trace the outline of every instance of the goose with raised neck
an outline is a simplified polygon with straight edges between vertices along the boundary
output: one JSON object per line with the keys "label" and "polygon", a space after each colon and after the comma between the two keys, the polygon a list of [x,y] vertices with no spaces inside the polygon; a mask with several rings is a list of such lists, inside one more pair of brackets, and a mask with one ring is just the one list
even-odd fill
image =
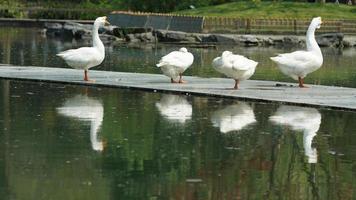
{"label": "goose with raised neck", "polygon": [[101,40],[100,40],[98,31],[99,27],[110,24],[109,23],[106,16],[102,17],[98,17],[95,21],[93,26],[92,37],[93,47],[83,47],[76,49],[72,49],[61,52],[56,55],[61,57],[68,65],[76,69],[84,69],[84,81],[89,81],[88,74],[88,69],[101,64],[105,57],[105,48]]}
{"label": "goose with raised neck", "polygon": [[[306,41],[307,51],[309,51],[313,52],[318,53],[318,55],[322,57],[321,49],[320,48],[315,38],[315,32],[316,28],[320,28],[321,23],[321,19],[322,18],[317,18],[316,22],[312,22],[308,28],[306,35]],[[319,20],[320,19],[320,23],[318,22]]]}
{"label": "goose with raised neck", "polygon": [[320,128],[322,117],[321,113],[317,109],[313,108],[308,108],[296,106],[287,106],[283,105],[278,108],[274,115],[269,117],[269,120],[273,123],[277,125],[284,126],[288,126],[290,130],[297,132],[303,132],[303,144],[305,156],[308,158],[308,163],[317,163],[317,149],[312,146],[313,139],[317,134]]}
{"label": "goose with raised neck", "polygon": [[77,119],[81,121],[90,122],[90,140],[93,151],[103,151],[105,146],[105,141],[98,137],[98,133],[100,130],[102,125],[104,114],[104,107],[101,101],[86,95],[76,95],[76,96],[68,99],[64,102],[62,106],[57,108],[58,113],[64,116],[73,118]]}
{"label": "goose with raised neck", "polygon": [[105,48],[99,36],[99,28],[101,25],[100,20],[96,20],[93,25],[92,31],[92,35],[93,47],[97,48],[102,55],[105,56]]}
{"label": "goose with raised neck", "polygon": [[282,73],[298,81],[299,83],[299,87],[303,88],[307,87],[304,84],[304,78],[310,73],[315,71],[320,68],[323,62],[323,58],[321,50],[318,45],[315,39],[315,30],[319,28],[322,24],[321,17],[316,17],[312,19],[312,20],[308,28],[306,35],[306,51],[297,51],[289,53],[280,54],[277,56],[271,58],[271,60],[275,62],[279,68]]}

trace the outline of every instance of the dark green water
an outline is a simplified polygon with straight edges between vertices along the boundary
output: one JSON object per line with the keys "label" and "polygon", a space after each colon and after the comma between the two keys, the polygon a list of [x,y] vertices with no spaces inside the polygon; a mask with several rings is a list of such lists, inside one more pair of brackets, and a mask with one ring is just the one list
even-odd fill
{"label": "dark green water", "polygon": [[[34,29],[14,28],[2,28],[0,31],[0,63],[10,63],[16,65],[26,65],[56,67],[68,67],[60,58],[55,56],[58,52],[68,49],[91,45],[88,41],[63,40],[56,38],[49,38],[38,33],[39,30]],[[191,68],[187,70],[185,74],[189,75],[207,77],[224,77],[211,67],[211,61],[225,50],[231,50],[235,53],[245,55],[259,62],[255,74],[251,79],[262,80],[268,80],[296,82],[281,73],[276,66],[269,58],[279,53],[289,52],[300,49],[295,47],[287,48],[262,48],[258,47],[244,48],[229,46],[219,46],[216,48],[187,48],[195,55],[195,61]],[[129,72],[161,73],[155,65],[160,58],[171,51],[176,50],[181,46],[163,45],[157,46],[141,44],[135,45],[115,44],[105,44],[106,48],[106,56],[104,61],[101,65],[94,68],[96,70],[103,70]],[[322,48],[324,59],[324,63],[321,69],[307,76],[306,82],[312,84],[333,85],[351,87],[356,87],[356,63],[355,59],[356,53],[356,48],[340,50],[332,48]]]}
{"label": "dark green water", "polygon": [[213,199],[356,199],[356,113],[272,104],[266,104],[214,98],[173,95],[116,89],[71,86],[43,83],[20,82],[1,80],[0,87],[2,96],[0,100],[0,196],[4,199],[87,199]]}

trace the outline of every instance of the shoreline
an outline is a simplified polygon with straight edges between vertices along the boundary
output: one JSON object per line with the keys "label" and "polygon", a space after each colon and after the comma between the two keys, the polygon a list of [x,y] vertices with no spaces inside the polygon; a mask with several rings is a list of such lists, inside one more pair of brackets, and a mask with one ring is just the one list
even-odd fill
{"label": "shoreline", "polygon": [[[215,45],[222,45],[227,44],[247,47],[254,46],[261,46],[265,47],[274,46],[280,47],[299,46],[305,46],[305,35],[283,35],[261,34],[242,34],[220,33],[189,33],[180,31],[158,30],[160,29],[155,30],[151,28],[120,28],[116,26],[111,26],[102,30],[102,34],[103,38],[111,42],[120,41],[130,43],[164,43],[185,44],[199,48],[209,47]],[[81,39],[86,37],[91,34],[91,25],[93,24],[93,20],[69,20],[35,19],[24,19],[0,18],[0,25],[11,27],[30,27],[43,28],[47,36],[62,37],[71,37],[77,39]],[[356,36],[352,35],[345,35],[341,33],[325,33],[323,34],[316,34],[316,38],[320,47],[352,48],[352,47],[356,48]]]}

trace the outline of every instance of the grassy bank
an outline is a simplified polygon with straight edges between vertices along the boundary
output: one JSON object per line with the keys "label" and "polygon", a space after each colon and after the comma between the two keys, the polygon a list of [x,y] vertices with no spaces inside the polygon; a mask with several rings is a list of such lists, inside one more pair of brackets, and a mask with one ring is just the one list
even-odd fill
{"label": "grassy bank", "polygon": [[106,4],[99,1],[98,3],[86,2],[79,3],[67,1],[63,2],[59,1],[41,2],[31,3],[23,1],[12,1],[2,2],[0,1],[0,17],[11,18],[20,18],[53,19],[95,19],[97,16],[106,15],[114,10],[119,10],[120,6],[116,4]]}
{"label": "grassy bank", "polygon": [[316,16],[320,16],[326,19],[356,19],[356,6],[352,6],[341,4],[338,5],[333,3],[322,4],[316,3],[307,3],[285,2],[279,2],[265,1],[257,3],[253,3],[252,1],[241,1],[238,2],[223,4],[215,6],[210,6],[189,10],[177,11],[176,14],[185,14],[199,16],[207,16],[230,17],[253,18],[310,18]]}
{"label": "grassy bank", "polygon": [[[309,19],[315,16],[321,16],[326,19],[356,19],[356,6],[351,6],[343,4],[338,5],[333,3],[322,4],[318,3],[308,3],[273,1],[255,1],[248,0],[222,4],[214,6],[200,7],[195,9],[173,12],[176,14],[184,14],[198,16],[236,17],[245,18],[298,18]],[[114,10],[126,10],[119,2],[121,1],[114,1],[110,3],[106,1],[96,1],[96,3],[92,3],[91,1],[84,1],[79,3],[68,1],[39,1],[35,3],[19,0],[14,0],[10,1],[0,0],[0,17],[23,18],[36,18],[59,19],[95,19],[96,16],[107,14]]]}

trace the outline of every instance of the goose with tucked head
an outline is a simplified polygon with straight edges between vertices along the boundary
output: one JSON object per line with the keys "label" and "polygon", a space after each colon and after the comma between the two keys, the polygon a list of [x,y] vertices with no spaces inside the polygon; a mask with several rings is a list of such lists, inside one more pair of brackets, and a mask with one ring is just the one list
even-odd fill
{"label": "goose with tucked head", "polygon": [[251,106],[244,102],[238,102],[238,103],[231,105],[228,106],[222,109],[218,110],[214,112],[211,118],[211,122],[212,122],[214,127],[219,127],[221,133],[228,133],[234,131],[239,131],[252,124],[256,122],[256,120],[254,112]]}
{"label": "goose with tucked head", "polygon": [[[177,51],[170,52],[170,53],[166,55],[161,58],[158,64],[155,65],[161,69],[163,73],[163,74],[171,78],[171,83],[184,83],[186,82],[182,80],[182,73],[193,64],[194,58],[193,54],[189,52],[188,51],[184,46]],[[179,77],[179,80],[176,79]]]}
{"label": "goose with tucked head", "polygon": [[185,96],[179,95],[163,94],[162,97],[159,102],[156,103],[156,106],[162,116],[169,121],[173,123],[178,123],[176,122],[183,124],[190,120],[192,116],[192,106],[188,101]]}
{"label": "goose with tucked head", "polygon": [[84,81],[89,81],[88,74],[88,69],[101,64],[104,59],[105,55],[105,49],[103,44],[99,37],[98,28],[105,25],[109,25],[109,23],[106,16],[102,17],[98,17],[95,21],[93,26],[92,33],[93,47],[83,47],[76,49],[72,49],[61,52],[56,55],[60,57],[70,66],[76,69],[84,69]]}
{"label": "goose with tucked head", "polygon": [[234,89],[238,89],[239,87],[239,82],[248,79],[254,74],[256,67],[258,63],[241,55],[234,54],[230,51],[224,51],[221,56],[222,57],[217,57],[212,61],[212,65],[214,69],[228,77],[233,78],[235,81]]}
{"label": "goose with tucked head", "polygon": [[299,82],[299,87],[303,88],[307,86],[304,85],[304,79],[306,76],[308,74],[315,71],[320,68],[323,62],[323,58],[322,53],[315,39],[315,30],[320,28],[322,21],[320,16],[313,18],[307,31],[306,37],[306,41],[307,51],[297,51],[289,53],[281,54],[275,57],[271,57],[271,60],[275,62],[278,66],[282,73],[286,75],[291,77]]}

